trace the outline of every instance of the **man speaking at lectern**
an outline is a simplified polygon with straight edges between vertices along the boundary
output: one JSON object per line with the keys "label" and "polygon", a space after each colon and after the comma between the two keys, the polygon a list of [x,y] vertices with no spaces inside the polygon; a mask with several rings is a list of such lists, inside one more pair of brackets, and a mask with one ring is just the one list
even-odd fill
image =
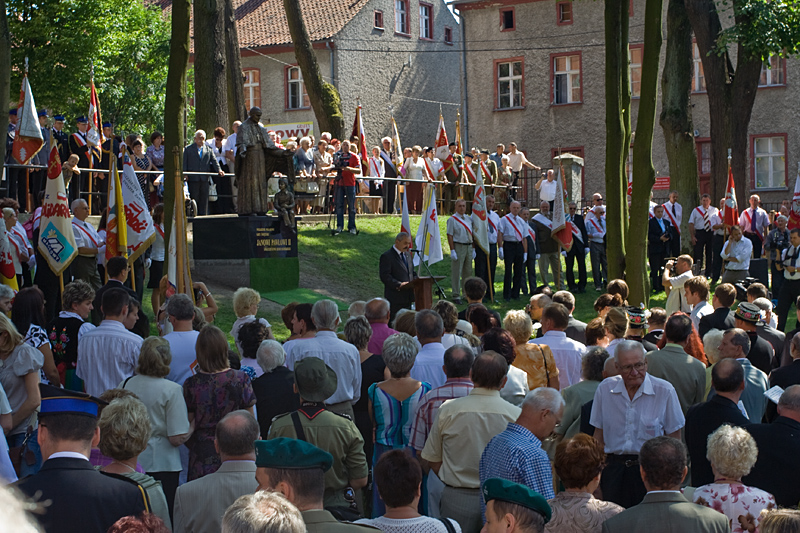
{"label": "man speaking at lectern", "polygon": [[402,232],[397,235],[393,246],[381,255],[379,266],[379,274],[384,287],[384,297],[390,302],[390,320],[394,319],[399,310],[410,307],[414,300],[414,292],[407,285],[414,277],[413,265],[409,252],[411,245],[411,237],[407,232]]}

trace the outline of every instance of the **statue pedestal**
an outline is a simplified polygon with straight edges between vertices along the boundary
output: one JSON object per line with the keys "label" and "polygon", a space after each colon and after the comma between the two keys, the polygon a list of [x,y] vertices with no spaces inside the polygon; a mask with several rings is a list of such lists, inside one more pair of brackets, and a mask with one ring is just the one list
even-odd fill
{"label": "statue pedestal", "polygon": [[[299,287],[299,262],[297,250],[297,234],[284,227],[278,216],[241,216],[196,217],[193,221],[193,252],[195,271],[199,277],[212,279],[234,288],[245,286],[260,292],[269,292],[290,290]],[[296,216],[294,229],[297,230],[297,223],[301,218]]]}

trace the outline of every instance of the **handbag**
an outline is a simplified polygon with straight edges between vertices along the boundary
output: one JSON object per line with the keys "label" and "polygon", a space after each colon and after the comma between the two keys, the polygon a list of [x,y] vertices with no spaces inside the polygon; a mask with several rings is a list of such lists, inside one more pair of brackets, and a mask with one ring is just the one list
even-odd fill
{"label": "handbag", "polygon": [[29,425],[26,430],[25,438],[20,446],[16,446],[9,449],[9,455],[17,477],[21,477],[23,461],[30,467],[36,463],[36,458],[34,452],[29,448],[28,443],[33,433],[33,427]]}
{"label": "handbag", "polygon": [[214,202],[218,200],[218,195],[216,183],[214,182],[213,178],[209,176],[208,178],[209,184],[208,202]]}

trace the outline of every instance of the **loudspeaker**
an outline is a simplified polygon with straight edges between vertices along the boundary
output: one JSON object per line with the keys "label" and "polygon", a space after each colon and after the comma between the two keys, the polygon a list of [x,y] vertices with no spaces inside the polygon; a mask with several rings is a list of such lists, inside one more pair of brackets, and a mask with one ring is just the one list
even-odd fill
{"label": "loudspeaker", "polygon": [[756,278],[761,283],[769,288],[768,266],[766,258],[750,259],[749,273],[750,277]]}

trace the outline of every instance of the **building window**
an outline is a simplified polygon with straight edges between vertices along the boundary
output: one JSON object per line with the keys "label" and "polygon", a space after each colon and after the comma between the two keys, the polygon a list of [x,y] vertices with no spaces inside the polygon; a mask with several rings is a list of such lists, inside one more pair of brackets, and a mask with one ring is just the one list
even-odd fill
{"label": "building window", "polygon": [[785,156],[786,134],[758,136],[752,136],[752,159],[754,167],[754,188],[761,189],[786,188],[787,161]]}
{"label": "building window", "polygon": [[630,82],[631,96],[634,98],[639,98],[641,90],[642,57],[643,49],[643,45],[630,45],[629,48],[630,72]]}
{"label": "building window", "polygon": [[406,35],[410,34],[409,8],[409,4],[408,0],[395,0],[395,32]]}
{"label": "building window", "polygon": [[383,14],[383,11],[379,10],[375,10],[374,13],[374,29],[384,30]]}
{"label": "building window", "polygon": [[511,109],[523,107],[524,97],[524,71],[522,58],[516,58],[509,60],[500,60],[495,62],[496,84],[496,109]]}
{"label": "building window", "polygon": [[785,59],[777,55],[770,55],[769,60],[762,64],[761,74],[759,82],[759,87],[776,86],[785,86],[785,74],[786,64]]}
{"label": "building window", "polygon": [[557,25],[568,25],[573,23],[573,18],[572,1],[563,1],[561,2],[557,2]]}
{"label": "building window", "polygon": [[568,54],[564,55],[552,55],[553,92],[552,104],[567,104],[580,103],[582,95],[581,84],[581,54]]}
{"label": "building window", "polygon": [[419,15],[420,37],[422,39],[433,39],[433,6],[429,4],[420,3],[419,8]]}
{"label": "building window", "polygon": [[501,31],[515,31],[515,12],[513,7],[508,8],[504,8],[499,10],[500,16],[500,25]]}
{"label": "building window", "polygon": [[304,85],[301,69],[298,66],[286,67],[286,109],[307,109],[310,105]]}
{"label": "building window", "polygon": [[260,70],[256,69],[243,70],[244,78],[244,92],[246,103],[246,109],[250,109],[253,107],[260,107]]}
{"label": "building window", "polygon": [[707,139],[696,140],[698,167],[698,173],[700,190],[701,194],[709,193],[711,172],[711,142]]}
{"label": "building window", "polygon": [[706,92],[706,87],[704,73],[699,48],[695,42],[693,45],[693,65],[694,67],[693,71],[692,92],[699,93]]}
{"label": "building window", "polygon": [[444,26],[444,42],[447,44],[452,44],[453,42],[453,31],[451,27]]}

